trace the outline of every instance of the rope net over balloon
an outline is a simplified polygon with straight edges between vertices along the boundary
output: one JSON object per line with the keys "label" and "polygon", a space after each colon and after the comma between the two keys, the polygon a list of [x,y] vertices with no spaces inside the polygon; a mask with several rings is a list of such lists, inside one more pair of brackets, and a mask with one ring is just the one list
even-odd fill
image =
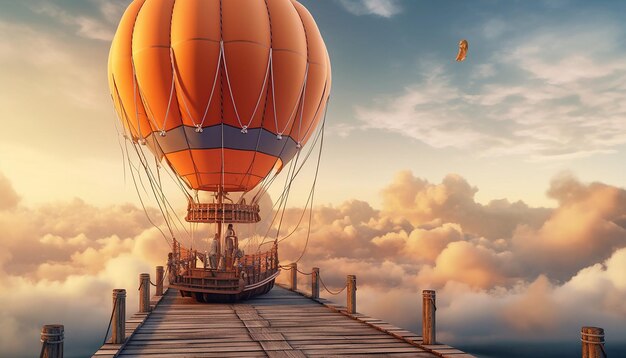
{"label": "rope net over balloon", "polygon": [[[270,221],[265,233],[248,240],[246,248],[258,250],[267,242],[279,242],[291,237],[298,229],[309,209],[309,225],[302,257],[308,243],[315,189],[323,144],[323,132],[331,86],[331,72],[329,56],[318,28],[309,12],[295,0],[178,1],[135,0],[129,6],[122,18],[111,47],[109,62],[109,81],[113,102],[122,126],[115,125],[124,141],[119,143],[123,155],[125,179],[128,172],[148,218],[169,244],[172,237],[185,241],[192,247],[197,244],[198,222],[213,222],[220,233],[227,222]],[[280,236],[292,186],[316,145],[320,150],[309,196],[296,227],[284,237]],[[271,211],[257,215],[259,202],[281,175],[285,177],[282,190]],[[176,188],[190,204],[186,224],[171,202],[170,187]],[[207,205],[200,204],[202,191],[215,193]],[[159,215],[147,209],[156,205]],[[228,193],[238,193],[236,198],[229,199]],[[234,214],[227,218],[227,205]],[[164,221],[163,229],[157,216]]]}

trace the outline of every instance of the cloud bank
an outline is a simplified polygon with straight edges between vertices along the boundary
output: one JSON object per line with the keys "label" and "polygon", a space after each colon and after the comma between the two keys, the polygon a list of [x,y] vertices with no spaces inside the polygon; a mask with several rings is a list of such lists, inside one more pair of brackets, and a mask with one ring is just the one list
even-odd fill
{"label": "cloud bank", "polygon": [[[441,337],[444,342],[487,342],[491,340],[549,340],[568,339],[584,325],[597,324],[611,331],[614,336],[626,334],[625,319],[626,280],[622,274],[626,260],[626,190],[598,183],[583,184],[571,175],[563,174],[553,180],[547,193],[559,203],[554,209],[528,207],[524,202],[493,201],[487,204],[477,203],[473,198],[477,190],[458,175],[449,175],[437,184],[428,182],[402,171],[382,192],[384,206],[377,211],[364,202],[354,200],[335,207],[316,207],[306,254],[299,264],[304,271],[313,266],[320,267],[324,281],[334,288],[343,287],[346,274],[357,274],[359,289],[359,307],[363,312],[388,319],[402,326],[418,331],[421,289],[438,289]],[[282,258],[298,258],[304,246],[307,231],[305,227],[297,230],[297,238],[285,241],[281,247]],[[293,228],[299,213],[294,208],[286,220]],[[301,277],[303,287],[308,287],[307,278]]]}
{"label": "cloud bank", "polygon": [[[458,175],[450,174],[437,184],[415,177],[411,172],[399,172],[391,183],[381,190],[382,207],[377,210],[364,201],[351,200],[336,206],[319,206],[314,208],[310,235],[306,252],[299,264],[301,271],[320,266],[323,281],[332,289],[342,288],[347,274],[357,274],[359,311],[419,332],[420,293],[422,289],[436,289],[438,297],[438,337],[445,342],[487,342],[513,340],[570,340],[582,325],[594,324],[604,327],[613,337],[626,336],[626,280],[626,190],[599,183],[583,183],[567,173],[555,177],[546,193],[558,202],[557,208],[536,208],[503,199],[482,204],[473,199],[478,189]],[[0,281],[7,294],[0,296],[3,312],[0,316],[0,344],[10,356],[30,356],[36,353],[39,329],[44,323],[59,322],[66,324],[68,350],[86,355],[99,346],[110,311],[112,288],[128,289],[129,314],[135,311],[137,275],[142,272],[153,272],[155,265],[164,264],[168,247],[160,233],[146,221],[143,210],[131,204],[98,208],[79,199],[30,207],[23,205],[9,181],[0,176],[0,224],[3,234],[0,244]],[[307,225],[296,227],[302,213],[300,209],[287,209],[283,219],[281,237],[295,229],[294,235],[280,244],[280,254],[283,264],[300,256],[307,239]],[[324,295],[339,303],[345,302],[344,295],[334,296]],[[310,287],[306,277],[301,276],[301,287]],[[155,209],[148,209],[154,218],[158,216]]]}
{"label": "cloud bank", "polygon": [[4,292],[0,297],[0,325],[2,329],[0,340],[3,355],[14,357],[31,357],[39,353],[39,332],[43,324],[63,323],[66,330],[66,352],[71,355],[88,356],[102,343],[111,311],[111,289],[118,288],[127,288],[128,313],[134,313],[136,309],[133,303],[137,301],[138,274],[144,272],[153,274],[155,265],[163,265],[167,256],[168,248],[159,232],[148,223],[142,210],[130,204],[97,208],[77,198],[68,202],[50,203],[36,207],[28,207],[21,205],[13,186],[0,174],[0,227],[2,234],[0,241],[0,283]]}

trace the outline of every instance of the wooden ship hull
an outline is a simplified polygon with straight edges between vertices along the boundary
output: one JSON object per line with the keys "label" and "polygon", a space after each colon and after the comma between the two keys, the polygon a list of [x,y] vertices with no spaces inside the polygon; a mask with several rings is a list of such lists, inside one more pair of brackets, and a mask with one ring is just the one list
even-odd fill
{"label": "wooden ship hull", "polygon": [[[174,241],[172,253],[173,260],[168,266],[170,271],[168,276],[171,288],[177,289],[183,297],[191,297],[200,302],[234,302],[244,300],[267,293],[274,287],[274,281],[279,274],[278,259],[278,247],[275,243],[272,248],[266,252],[243,256],[235,259],[221,258],[225,261],[222,267],[214,268],[207,267],[210,260],[202,253],[184,248],[178,242]],[[202,267],[198,267],[198,263],[202,264]]]}
{"label": "wooden ship hull", "polygon": [[[178,289],[182,297],[193,297],[196,301],[206,303],[213,302],[230,303],[249,299],[269,292],[274,286],[275,279],[278,275],[278,271],[257,282],[246,282],[246,280],[228,277],[228,273],[215,272],[208,273],[203,270],[200,272],[194,271],[192,276],[183,276],[182,279],[174,284],[170,284],[171,288]],[[215,273],[215,277],[211,275]]]}

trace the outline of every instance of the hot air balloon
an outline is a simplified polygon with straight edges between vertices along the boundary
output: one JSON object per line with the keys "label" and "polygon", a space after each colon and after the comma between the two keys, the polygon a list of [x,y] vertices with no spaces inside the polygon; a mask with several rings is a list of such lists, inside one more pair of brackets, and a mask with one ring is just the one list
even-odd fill
{"label": "hot air balloon", "polygon": [[[244,199],[229,201],[228,193],[249,193],[280,171],[302,150],[323,120],[331,88],[331,72],[329,56],[321,34],[312,16],[304,6],[295,0],[134,0],[124,13],[111,46],[108,68],[111,96],[126,137],[137,149],[147,148],[160,164],[167,165],[190,192],[211,192],[216,200],[203,202],[190,195],[186,221],[214,224],[220,241],[218,252],[219,267],[212,267],[208,255],[185,248],[174,239],[168,265],[171,286],[202,301],[244,298],[270,290],[278,273],[277,244],[268,252],[242,256],[220,249],[230,244],[222,236],[223,226],[234,223],[254,223],[260,220],[257,196],[247,203]],[[198,256],[205,267],[197,267]]]}
{"label": "hot air balloon", "polygon": [[461,62],[465,60],[466,58],[467,53],[468,49],[468,41],[464,39],[459,42],[459,46],[458,53],[456,59],[457,62]]}

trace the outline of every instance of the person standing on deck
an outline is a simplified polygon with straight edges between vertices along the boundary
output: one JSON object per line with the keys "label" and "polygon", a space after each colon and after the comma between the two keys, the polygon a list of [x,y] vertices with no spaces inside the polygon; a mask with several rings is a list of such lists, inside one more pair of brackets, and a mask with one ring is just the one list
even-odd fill
{"label": "person standing on deck", "polygon": [[211,269],[217,269],[218,265],[218,250],[219,238],[217,233],[216,233],[210,245],[210,250],[208,254],[210,266]]}
{"label": "person standing on deck", "polygon": [[233,228],[233,224],[229,224],[225,236],[225,244],[226,248],[225,252],[226,260],[227,260],[226,265],[228,267],[232,266],[233,259],[235,251],[238,245],[238,239],[235,232]]}

